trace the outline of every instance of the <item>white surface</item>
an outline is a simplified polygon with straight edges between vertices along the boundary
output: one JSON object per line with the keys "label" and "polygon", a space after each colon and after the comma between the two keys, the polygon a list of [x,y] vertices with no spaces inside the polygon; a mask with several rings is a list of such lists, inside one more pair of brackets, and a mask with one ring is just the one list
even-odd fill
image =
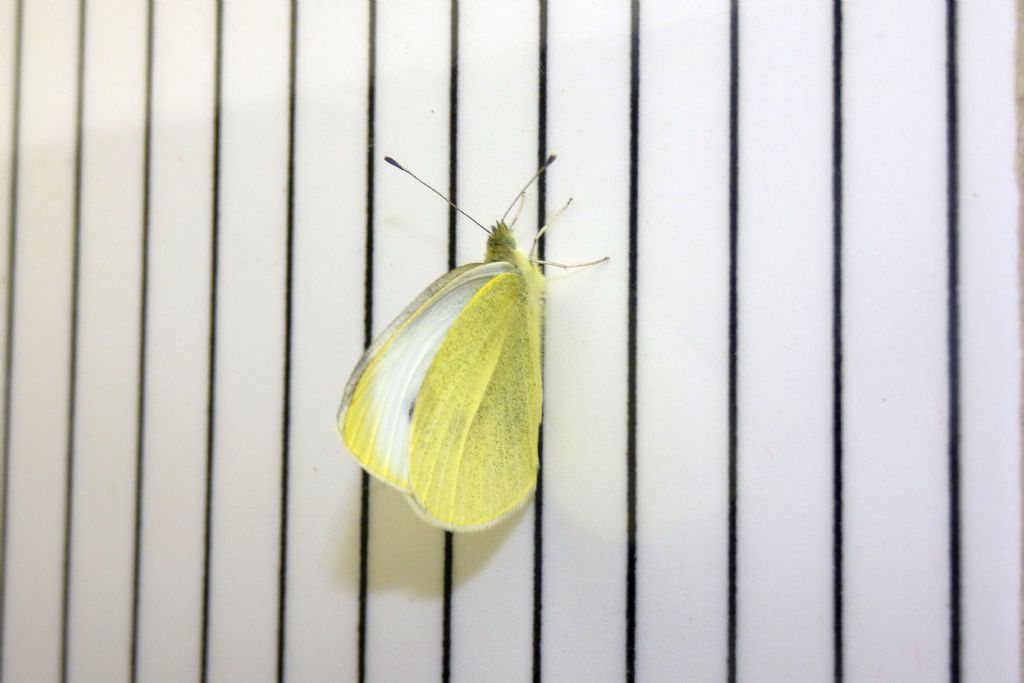
{"label": "white surface", "polygon": [[[1020,419],[1020,342],[1016,325],[1020,302],[1019,293],[1006,283],[1018,280],[1018,204],[1014,177],[1005,170],[1014,166],[1015,146],[1006,142],[1015,138],[1017,125],[1011,88],[1001,86],[1012,79],[1007,57],[1015,48],[1013,36],[1005,28],[1016,20],[1013,3],[1002,3],[993,8],[965,3],[961,15],[961,99],[974,104],[965,109],[961,118],[963,134],[970,143],[961,145],[963,253],[962,301],[968,302],[963,308],[963,489],[964,577],[965,678],[976,680],[1013,680],[1020,675],[1020,601],[1007,594],[1021,579],[1020,517],[1005,512],[1020,508],[1020,431],[1014,428]],[[996,652],[1010,653],[1014,656],[995,656]]]}
{"label": "white surface", "polygon": [[877,675],[886,680],[937,680],[947,673],[948,547],[947,475],[946,270],[944,15],[921,7],[878,6],[857,6],[848,13],[847,72],[847,267],[846,350],[847,510],[848,666],[855,680]]}
{"label": "white surface", "polygon": [[277,601],[266,597],[277,594],[279,557],[277,540],[280,522],[281,434],[284,323],[287,159],[287,111],[289,44],[287,5],[224,4],[221,128],[219,278],[217,298],[213,493],[211,533],[209,675],[215,680],[264,680],[276,665],[276,648],[266,646],[277,639]]}
{"label": "white surface", "polygon": [[141,560],[138,669],[140,680],[178,680],[196,678],[199,671],[203,560],[206,475],[207,402],[209,317],[212,127],[214,12],[195,3],[179,4],[160,3],[154,17],[153,134],[146,393],[144,482]]}
{"label": "white surface", "polygon": [[[672,136],[641,138],[641,220],[639,328],[643,351],[639,359],[639,381],[645,390],[639,406],[638,447],[645,465],[639,470],[638,543],[643,555],[638,567],[638,612],[644,616],[638,624],[637,668],[640,673],[662,670],[686,680],[720,679],[726,652],[727,513],[726,509],[728,428],[728,186],[728,85],[728,7],[722,2],[709,1],[698,3],[659,3],[643,13],[641,112],[645,112],[645,127],[673,132]],[[680,296],[681,292],[700,292],[697,296]]]}
{"label": "white surface", "polygon": [[739,680],[824,681],[832,674],[832,515],[832,325],[832,193],[831,6],[813,1],[752,8],[743,17],[758,30],[740,30],[740,194],[738,402],[739,522],[738,676]]}
{"label": "white surface", "polygon": [[[948,667],[948,564],[944,7],[844,3],[845,680],[945,681]],[[738,675],[743,681],[828,681],[832,671],[832,447],[831,448],[832,8],[799,1],[740,4]],[[726,656],[729,3],[645,3],[640,11],[637,675],[640,680],[723,680]],[[629,241],[629,5],[601,2],[551,3],[548,46],[547,148],[560,154],[547,180],[548,213],[575,199],[548,242],[548,258],[566,263],[608,255],[612,261],[597,268],[551,275],[546,340],[543,677],[549,681],[620,680],[625,670],[626,325]],[[299,7],[286,676],[290,680],[355,680],[360,471],[343,449],[332,424],[346,378],[364,343],[367,4],[304,0]],[[229,3],[224,14],[219,290],[209,680],[274,680],[277,650],[286,199],[287,201],[288,5]],[[215,14],[211,4],[156,3],[139,681],[175,681],[197,677],[202,604]],[[73,680],[128,680],[130,639],[145,7],[98,0],[88,5],[84,129],[80,309],[68,657]],[[1016,192],[1014,184],[1013,3],[960,3],[961,432],[963,679],[1013,681],[1019,672],[1020,473]],[[25,3],[3,680],[56,680],[59,678],[74,174],[77,7],[51,2]],[[381,160],[385,153],[445,190],[448,188],[449,4],[378,2],[373,329],[379,331],[447,266],[447,207]],[[495,219],[536,166],[537,6],[464,0],[460,5],[458,200],[485,224]],[[437,680],[441,675],[443,533],[424,525],[387,487],[371,485],[367,649],[368,680]],[[495,530],[455,539],[451,650],[453,680],[530,680],[532,662],[533,522],[532,506]],[[0,208],[5,222],[10,196],[14,3],[0,4]],[[480,259],[485,237],[468,221],[458,220],[458,263]],[[519,223],[521,236],[535,229],[536,195],[531,195]]]}
{"label": "white surface", "polygon": [[296,171],[296,222],[304,228],[296,233],[295,260],[304,266],[295,270],[294,295],[292,449],[292,485],[289,538],[290,547],[287,633],[302,636],[289,638],[288,675],[291,680],[314,680],[328,672],[345,672],[338,677],[352,677],[356,655],[358,550],[359,516],[358,495],[360,472],[349,456],[339,455],[336,430],[324,428],[337,411],[340,390],[362,348],[363,300],[351,293],[363,291],[365,202],[365,109],[352,94],[366,92],[366,4],[304,1],[300,20],[303,38],[297,53],[299,75]]}
{"label": "white surface", "polygon": [[110,94],[85,100],[84,120],[91,122],[83,141],[78,383],[76,388],[75,493],[72,504],[71,564],[68,668],[84,680],[116,680],[126,676],[131,667],[122,654],[131,641],[131,624],[121,617],[132,610],[131,594],[123,589],[132,582],[135,487],[138,354],[141,270],[139,221],[142,208],[143,137],[146,39],[144,6],[127,8],[109,4],[88,5],[85,82],[91,90]]}
{"label": "white surface", "polygon": [[568,277],[553,273],[548,288],[545,373],[544,488],[544,644],[543,673],[546,680],[622,679],[623,670],[626,520],[626,381],[628,234],[629,10],[624,3],[602,3],[589,7],[587,21],[580,22],[577,6],[552,4],[549,18],[548,147],[561,155],[548,180],[549,210],[571,195],[575,201],[547,242],[547,258],[572,263],[606,255],[612,259],[601,267],[572,272]]}
{"label": "white surface", "polygon": [[[3,677],[10,680],[56,680],[59,674],[61,629],[65,499],[64,494],[70,312],[74,170],[77,16],[74,6],[34,2],[24,10],[18,220],[34,228],[20,231],[17,238],[17,287],[14,305],[20,313],[13,332],[15,348],[32,349],[13,360],[10,416],[7,524],[6,590]],[[4,164],[4,187],[9,187],[10,164]],[[7,90],[3,108],[8,108],[12,98]],[[11,136],[4,134],[5,147]]]}

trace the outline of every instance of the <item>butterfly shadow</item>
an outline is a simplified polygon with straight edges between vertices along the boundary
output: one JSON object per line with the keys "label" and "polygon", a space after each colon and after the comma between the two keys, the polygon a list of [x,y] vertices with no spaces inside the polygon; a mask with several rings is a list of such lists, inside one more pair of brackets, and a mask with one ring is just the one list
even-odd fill
{"label": "butterfly shadow", "polygon": [[[443,597],[445,540],[443,530],[430,525],[417,516],[403,494],[375,480],[371,480],[368,522],[367,590],[369,594],[401,592],[419,598]],[[470,579],[486,566],[514,529],[522,522],[525,509],[531,506],[525,506],[493,528],[475,532],[453,534],[453,587],[457,587]],[[343,508],[344,522],[340,526],[339,554],[330,564],[337,582],[344,590],[358,592],[360,577],[360,526],[350,521],[360,517],[360,498],[358,491]]]}

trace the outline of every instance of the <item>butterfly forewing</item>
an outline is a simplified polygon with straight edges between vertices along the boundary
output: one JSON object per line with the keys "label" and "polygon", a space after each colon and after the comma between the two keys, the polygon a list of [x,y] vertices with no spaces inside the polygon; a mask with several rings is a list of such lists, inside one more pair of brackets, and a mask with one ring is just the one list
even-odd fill
{"label": "butterfly forewing", "polygon": [[417,509],[432,522],[455,531],[486,527],[508,515],[527,499],[536,483],[538,433],[542,404],[540,353],[541,300],[519,269],[492,279],[480,289],[448,331],[421,386],[412,424],[409,484]]}
{"label": "butterfly forewing", "polygon": [[366,352],[354,371],[346,388],[338,418],[338,427],[348,448],[371,474],[403,490],[407,490],[410,458],[409,439],[414,409],[422,385],[434,358],[454,323],[480,290],[492,280],[515,269],[507,261],[463,266],[448,273],[425,290],[380,336]]}

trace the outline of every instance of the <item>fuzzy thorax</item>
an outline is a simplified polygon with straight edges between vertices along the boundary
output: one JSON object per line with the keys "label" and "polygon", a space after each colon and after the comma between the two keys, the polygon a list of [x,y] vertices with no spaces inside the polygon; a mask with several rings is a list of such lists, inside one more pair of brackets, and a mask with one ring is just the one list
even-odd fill
{"label": "fuzzy thorax", "polygon": [[502,261],[511,263],[516,266],[526,282],[526,293],[528,297],[539,302],[543,300],[544,286],[544,277],[538,266],[530,260],[529,256],[519,249],[514,235],[511,228],[501,220],[494,225],[488,238],[485,258],[485,262],[493,262]]}

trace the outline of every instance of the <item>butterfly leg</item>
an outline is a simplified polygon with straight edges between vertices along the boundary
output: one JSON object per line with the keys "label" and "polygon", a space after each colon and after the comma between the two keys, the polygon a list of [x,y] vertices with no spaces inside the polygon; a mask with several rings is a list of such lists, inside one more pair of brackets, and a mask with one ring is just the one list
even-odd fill
{"label": "butterfly leg", "polygon": [[510,228],[514,227],[520,216],[525,204],[525,190],[520,193],[515,201],[518,205],[515,213],[509,226]]}
{"label": "butterfly leg", "polygon": [[571,204],[573,200],[570,198],[563,207],[558,210],[548,223],[539,230],[535,236],[531,252],[530,259],[532,262],[539,263],[537,259],[540,239],[549,229],[553,228],[560,217]]}
{"label": "butterfly leg", "polygon": [[573,264],[565,264],[549,261],[534,260],[534,263],[541,265],[545,265],[564,269],[568,269],[593,266],[608,261],[610,257],[607,256],[602,258],[585,262]]}

